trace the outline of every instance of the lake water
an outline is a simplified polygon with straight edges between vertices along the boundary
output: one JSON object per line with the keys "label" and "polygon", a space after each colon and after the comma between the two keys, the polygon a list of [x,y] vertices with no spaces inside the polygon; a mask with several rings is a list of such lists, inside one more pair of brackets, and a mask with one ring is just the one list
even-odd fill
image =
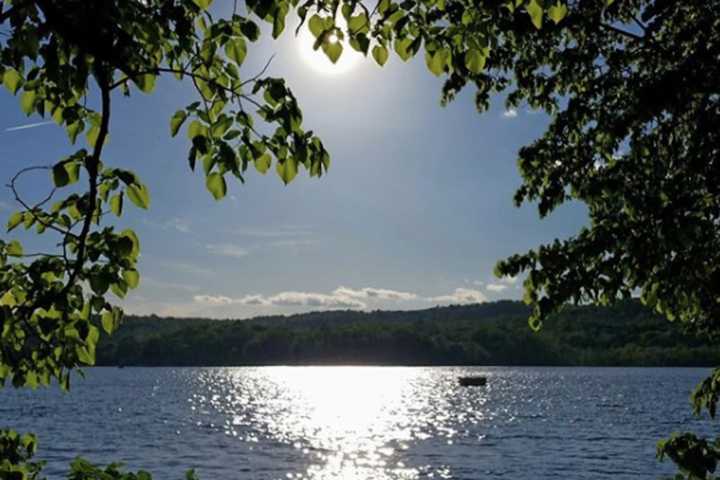
{"label": "lake water", "polygon": [[[0,425],[39,434],[41,458],[48,460],[46,474],[51,478],[63,478],[68,462],[77,454],[96,462],[123,461],[129,469],[148,469],[156,479],[181,479],[186,468],[195,468],[201,479],[315,479],[369,480],[432,478],[475,479],[649,479],[673,472],[672,464],[655,461],[655,442],[673,431],[689,429],[707,433],[714,429],[709,421],[692,417],[687,398],[691,388],[709,372],[699,369],[560,368],[263,367],[259,368],[98,368],[87,371],[86,379],[76,379],[70,393],[64,394],[55,389],[36,391],[0,390]],[[456,385],[457,375],[488,375],[486,387],[463,388]]]}

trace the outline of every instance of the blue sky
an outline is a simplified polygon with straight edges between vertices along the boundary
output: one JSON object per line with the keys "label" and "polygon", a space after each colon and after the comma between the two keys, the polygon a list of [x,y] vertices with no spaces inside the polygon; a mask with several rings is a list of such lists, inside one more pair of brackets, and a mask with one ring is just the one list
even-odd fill
{"label": "blue sky", "polygon": [[[360,62],[344,74],[320,73],[301,53],[290,31],[277,41],[266,40],[250,49],[245,74],[253,74],[275,52],[268,75],[285,77],[304,110],[306,128],[313,129],[324,141],[333,159],[329,174],[318,181],[302,173],[287,187],[271,170],[266,177],[251,171],[245,185],[231,183],[227,199],[216,203],[205,189],[201,172],[190,172],[186,161],[188,144],[184,134],[171,140],[167,121],[175,110],[195,100],[193,88],[169,78],[159,82],[155,94],[114,98],[111,134],[104,162],[136,170],[151,190],[152,204],[149,212],[128,208],[117,226],[135,228],[142,242],[141,285],[123,304],[130,313],[243,318],[260,314],[292,313],[329,308],[410,309],[442,304],[520,297],[519,283],[495,279],[491,273],[497,260],[554,239],[570,236],[587,220],[582,206],[569,205],[541,222],[532,206],[514,208],[511,197],[521,182],[515,160],[518,149],[541,134],[548,118],[522,108],[506,113],[501,97],[495,100],[491,110],[481,115],[475,111],[470,88],[445,109],[439,104],[441,81],[428,72],[421,57],[406,64],[393,57],[383,70],[370,61]],[[25,117],[18,108],[18,100],[4,90],[0,94],[0,175],[4,183],[23,165],[50,165],[75,150],[55,124],[23,129],[12,128],[43,121],[38,117]],[[31,198],[46,192],[50,184],[46,173],[27,178],[20,187]],[[8,189],[0,192],[0,213],[6,216],[15,209]],[[38,245],[38,240],[19,234],[22,239]]]}

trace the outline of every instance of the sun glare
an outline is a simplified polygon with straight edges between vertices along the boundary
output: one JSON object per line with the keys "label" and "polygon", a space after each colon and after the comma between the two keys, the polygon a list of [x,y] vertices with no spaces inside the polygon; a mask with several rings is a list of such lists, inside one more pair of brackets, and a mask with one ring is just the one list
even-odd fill
{"label": "sun glare", "polygon": [[[442,436],[454,435],[454,431],[447,424],[446,405],[436,399],[433,391],[418,387],[429,383],[431,372],[424,369],[381,367],[317,367],[313,368],[272,367],[263,369],[229,369],[203,372],[199,380],[211,390],[193,398],[193,410],[207,412],[209,406],[225,413],[225,435],[241,438],[250,445],[269,440],[290,445],[308,469],[303,473],[298,472],[286,478],[309,480],[386,480],[402,478],[418,479],[419,469],[404,464],[400,456],[413,442],[423,438],[428,428],[442,430]],[[432,412],[431,415],[418,415],[418,412]]]}
{"label": "sun glare", "polygon": [[327,40],[332,43],[341,43],[343,47],[343,53],[334,65],[321,50],[323,49],[313,50],[313,45],[315,41],[314,37],[306,27],[303,27],[298,35],[297,42],[300,56],[305,63],[314,70],[320,73],[328,75],[336,75],[346,73],[356,67],[363,59],[363,55],[352,49],[346,41],[341,41],[336,34],[331,34]]}

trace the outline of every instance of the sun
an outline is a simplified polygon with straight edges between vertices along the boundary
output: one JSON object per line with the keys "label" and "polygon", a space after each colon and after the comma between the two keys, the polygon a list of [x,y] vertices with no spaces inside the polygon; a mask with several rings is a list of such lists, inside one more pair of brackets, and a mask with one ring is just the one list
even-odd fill
{"label": "sun", "polygon": [[[347,42],[339,39],[335,34],[331,34],[328,40],[333,43],[337,42],[341,42],[343,47],[343,53],[334,65],[321,50],[323,49],[313,50],[314,38],[307,27],[303,27],[298,35],[296,42],[298,46],[300,56],[307,65],[319,73],[327,75],[336,75],[346,73],[356,67],[364,58],[362,54],[351,48]],[[337,25],[342,28],[342,25]]]}

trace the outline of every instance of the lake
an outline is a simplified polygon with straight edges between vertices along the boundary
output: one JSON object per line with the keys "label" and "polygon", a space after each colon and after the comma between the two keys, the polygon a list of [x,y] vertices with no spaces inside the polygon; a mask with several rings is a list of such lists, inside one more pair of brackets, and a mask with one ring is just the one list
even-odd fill
{"label": "lake", "polygon": [[[252,368],[95,368],[86,371],[86,379],[75,378],[70,394],[51,389],[32,391],[1,390],[0,425],[39,434],[39,458],[49,460],[45,472],[49,478],[64,478],[68,462],[78,454],[94,462],[123,461],[129,469],[148,469],[156,479],[181,479],[185,469],[195,468],[201,479],[275,480],[280,479],[341,479],[346,480],[440,478],[465,479],[626,479],[653,478],[674,472],[672,464],[655,461],[655,442],[673,431],[689,429],[707,433],[713,428],[708,420],[693,418],[687,397],[693,386],[710,371],[699,369],[609,368],[283,367]],[[458,387],[457,375],[488,375],[487,387]]]}

